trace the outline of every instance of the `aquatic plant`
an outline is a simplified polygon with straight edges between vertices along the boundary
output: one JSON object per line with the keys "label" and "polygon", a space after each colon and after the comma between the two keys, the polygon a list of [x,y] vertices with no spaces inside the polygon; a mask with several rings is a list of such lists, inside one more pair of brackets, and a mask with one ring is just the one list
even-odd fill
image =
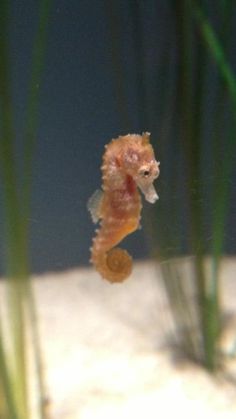
{"label": "aquatic plant", "polygon": [[[231,177],[235,152],[236,111],[236,80],[231,60],[232,20],[236,6],[232,0],[209,2],[202,0],[171,0],[164,5],[158,1],[142,2],[131,0],[127,3],[129,22],[134,47],[133,64],[138,103],[136,113],[141,130],[150,130],[162,164],[162,175],[160,179],[160,203],[152,212],[147,218],[146,227],[152,247],[152,252],[161,262],[163,278],[176,326],[177,339],[186,355],[205,365],[210,370],[215,370],[218,362],[218,341],[221,329],[220,279],[219,272],[221,258],[225,250],[225,230],[230,199]],[[106,2],[111,37],[112,57],[116,86],[116,94],[118,107],[125,129],[129,131],[133,123],[130,113],[124,86],[127,82],[127,70],[122,55],[125,32],[122,27],[122,11],[113,3]],[[164,6],[165,25],[160,25],[163,31],[157,33]],[[156,21],[156,31],[148,32],[147,21],[150,26]],[[179,258],[186,254],[191,267],[186,269],[186,259]],[[195,310],[192,314],[193,298],[193,294],[195,299]],[[199,331],[196,338],[196,320]],[[206,265],[207,256],[210,264]]]}
{"label": "aquatic plant", "polygon": [[[195,283],[197,302],[197,311],[200,324],[201,339],[203,350],[200,359],[196,351],[191,354],[194,358],[201,361],[210,370],[214,370],[218,364],[218,343],[221,330],[222,315],[220,301],[219,267],[222,254],[224,250],[225,231],[229,202],[233,157],[235,149],[235,117],[236,79],[230,63],[229,35],[231,26],[230,21],[233,10],[233,5],[232,1],[218,2],[217,7],[220,19],[217,26],[211,11],[204,2],[184,1],[177,3],[173,2],[173,8],[175,15],[179,54],[179,72],[177,80],[176,103],[180,104],[179,118],[181,126],[181,146],[186,167],[187,184],[185,189],[188,201],[190,218],[189,233],[189,249],[194,256],[193,261],[193,279]],[[210,94],[214,94],[214,105],[211,109],[211,113],[207,111]],[[210,133],[206,127],[205,120],[205,111],[210,119],[211,128]],[[209,81],[210,73],[216,71],[216,79],[212,86]],[[189,336],[194,335],[194,322],[191,328],[185,330]],[[207,269],[206,260],[208,254],[210,258],[210,269]],[[185,308],[192,303],[186,300]],[[185,286],[183,280],[182,289]]]}
{"label": "aquatic plant", "polygon": [[34,376],[33,383],[36,387],[36,395],[37,417],[46,418],[45,394],[41,364],[41,355],[38,332],[36,311],[30,278],[29,249],[29,223],[32,174],[32,165],[38,119],[39,91],[46,40],[50,4],[50,0],[42,0],[39,4],[39,19],[32,54],[31,78],[29,82],[28,99],[26,106],[26,117],[23,135],[24,139],[23,162],[20,174],[15,144],[14,109],[12,95],[9,35],[9,28],[11,1],[3,0],[0,3],[0,165],[3,194],[2,202],[4,211],[6,265],[4,286],[6,293],[4,304],[5,312],[1,309],[0,324],[0,417],[6,419],[29,419],[32,406],[32,397],[30,386],[29,376]]}

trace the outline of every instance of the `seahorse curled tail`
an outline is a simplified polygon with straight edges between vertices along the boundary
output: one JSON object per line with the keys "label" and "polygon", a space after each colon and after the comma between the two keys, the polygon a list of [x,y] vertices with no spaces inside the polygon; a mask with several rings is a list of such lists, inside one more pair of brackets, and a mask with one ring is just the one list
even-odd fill
{"label": "seahorse curled tail", "polygon": [[132,270],[132,258],[127,251],[117,247],[113,248],[107,252],[101,252],[93,253],[92,257],[92,261],[94,264],[97,270],[103,278],[107,280],[112,283],[122,282],[131,274]]}
{"label": "seahorse curled tail", "polygon": [[121,282],[125,280],[132,272],[132,258],[127,251],[115,246],[128,234],[136,229],[137,227],[136,223],[128,224],[122,226],[114,226],[114,222],[113,225],[108,227],[103,225],[101,229],[97,230],[97,235],[94,239],[91,251],[91,260],[95,267],[102,277],[112,283]]}

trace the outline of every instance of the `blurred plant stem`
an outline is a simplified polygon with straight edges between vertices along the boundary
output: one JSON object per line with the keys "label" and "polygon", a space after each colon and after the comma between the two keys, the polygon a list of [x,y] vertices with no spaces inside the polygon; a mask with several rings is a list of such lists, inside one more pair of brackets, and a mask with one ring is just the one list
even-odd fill
{"label": "blurred plant stem", "polygon": [[[219,78],[219,85],[216,96],[216,106],[214,118],[215,130],[215,135],[213,143],[214,169],[214,176],[215,182],[213,196],[214,209],[212,215],[212,273],[209,279],[205,297],[206,298],[207,336],[207,364],[210,369],[214,369],[215,363],[213,356],[216,352],[216,344],[220,329],[219,286],[219,265],[223,249],[225,224],[229,203],[230,182],[229,181],[233,165],[233,158],[236,144],[235,137],[236,131],[235,127],[236,121],[236,80],[235,75],[231,68],[227,58],[231,18],[233,14],[233,1],[228,1],[220,2],[219,6],[221,14],[221,25],[218,36],[214,30],[203,10],[196,1],[190,1],[193,11],[201,32],[205,45],[206,49],[210,51],[217,66]],[[227,143],[222,151],[220,145],[220,137],[223,133],[221,128],[224,123],[223,103],[225,103],[225,91],[230,98],[232,105],[231,106],[233,117],[229,125],[226,129]]]}
{"label": "blurred plant stem", "polygon": [[211,333],[215,327],[215,323],[213,326],[213,318],[218,323],[213,315],[213,308],[218,307],[217,293],[213,298],[214,302],[212,305],[207,297],[206,292],[206,279],[204,267],[204,258],[203,219],[201,181],[201,143],[199,140],[201,137],[201,107],[203,102],[204,82],[204,75],[206,63],[205,51],[200,43],[197,43],[195,50],[195,64],[193,61],[193,41],[195,34],[193,30],[191,10],[187,0],[176,3],[176,13],[177,31],[179,43],[179,58],[180,62],[179,77],[179,85],[178,94],[180,106],[182,134],[183,148],[187,165],[187,187],[189,206],[190,210],[191,242],[192,251],[194,255],[198,296],[200,311],[201,324],[204,349],[204,362],[208,369],[214,369],[215,361],[215,346],[217,337],[217,333]]}
{"label": "blurred plant stem", "polygon": [[[154,87],[147,76],[154,73],[147,68],[154,46],[153,39],[150,48],[145,25],[147,16],[153,20],[152,12],[158,22],[160,11],[158,2],[153,2],[151,12],[144,2],[130,0],[127,6],[133,35],[135,76],[138,101],[137,109],[141,130],[151,130],[154,138],[158,136],[157,154],[161,161],[161,200],[153,211],[154,217],[147,222],[148,230],[153,240],[153,247],[158,247],[158,253],[163,261],[162,267],[164,282],[175,322],[183,338],[186,351],[212,371],[218,366],[218,340],[221,329],[221,314],[219,272],[220,261],[224,250],[225,227],[230,198],[230,180],[235,152],[236,124],[236,78],[230,64],[231,19],[235,3],[231,0],[217,0],[212,8],[206,0],[171,0],[167,3],[164,16],[168,19],[164,33],[160,50],[155,50],[159,58],[153,61],[157,69]],[[199,318],[201,339],[194,340],[195,325],[185,319],[184,314],[188,315],[192,301],[188,300],[185,288],[187,280],[175,259],[183,250],[183,244],[189,254],[193,255],[191,262],[194,270],[188,270],[189,281],[194,282],[197,295],[196,305]],[[112,37],[114,52],[119,58],[119,79],[117,85],[124,83],[126,75],[125,66],[122,62],[122,49],[116,50],[117,39],[122,31],[118,21],[114,26],[110,15],[110,25],[113,29]],[[185,213],[188,232],[187,237],[181,238],[181,223]],[[214,98],[213,113],[206,108],[211,101],[212,86],[214,86]],[[211,268],[210,275],[206,260],[210,252]],[[211,131],[206,128],[206,114],[210,121]],[[216,79],[209,83],[210,73],[216,74]],[[211,240],[206,241],[206,230],[211,232]],[[122,93],[122,102],[127,105],[123,88]],[[196,342],[203,347],[203,351],[196,349]],[[153,230],[158,238],[158,244],[153,234]],[[206,206],[204,197],[208,193]],[[229,112],[226,117],[226,106]]]}
{"label": "blurred plant stem", "polygon": [[[223,151],[224,157],[222,162],[222,143],[220,139],[222,132],[224,114],[222,108],[223,90],[227,90],[235,109],[235,77],[226,57],[226,45],[229,32],[225,29],[229,24],[229,18],[232,13],[232,1],[221,3],[221,41],[219,41],[207,15],[207,4],[203,1],[184,0],[177,2],[173,0],[171,4],[175,12],[177,41],[179,62],[177,100],[179,107],[181,130],[181,136],[187,170],[187,189],[189,206],[191,233],[191,250],[194,256],[199,306],[199,310],[204,350],[203,361],[208,370],[214,370],[217,366],[217,346],[221,325],[221,312],[219,296],[219,264],[223,249],[224,231],[229,199],[229,176],[232,169],[232,159],[235,142],[235,118],[233,122],[231,131],[228,136],[228,142]],[[214,177],[214,183],[212,199],[212,247],[211,251],[212,267],[210,277],[205,268],[205,259],[206,255],[204,231],[204,218],[202,180],[202,159],[204,151],[203,144],[203,121],[204,115],[202,111],[206,105],[208,91],[206,83],[209,59],[208,51],[212,53],[217,68],[220,82],[216,97],[216,111],[212,118],[212,123],[215,128],[213,141]],[[202,36],[203,40],[199,39],[199,35],[196,30],[196,25]],[[197,25],[193,24],[195,18]]]}
{"label": "blurred plant stem", "polygon": [[[8,29],[10,2],[6,0],[1,0],[0,5],[0,115],[1,119],[0,144],[0,155],[1,171],[4,197],[6,248],[6,269],[8,298],[7,303],[7,324],[9,331],[9,345],[5,348],[6,339],[2,333],[0,339],[0,383],[1,393],[5,399],[3,403],[6,413],[0,412],[0,416],[9,419],[30,419],[29,402],[30,398],[29,389],[28,347],[29,329],[31,332],[35,366],[37,375],[36,379],[39,391],[38,402],[38,417],[46,418],[43,401],[45,397],[41,363],[41,357],[38,334],[36,313],[30,278],[29,253],[29,230],[30,196],[33,152],[37,126],[37,117],[39,101],[39,84],[41,76],[45,46],[50,0],[40,1],[39,22],[33,53],[32,77],[29,92],[29,98],[26,118],[25,143],[24,157],[25,157],[23,176],[18,176],[15,152],[15,138],[13,118],[13,107],[11,99],[11,87],[9,58]],[[20,193],[20,180],[23,186],[23,192]]]}

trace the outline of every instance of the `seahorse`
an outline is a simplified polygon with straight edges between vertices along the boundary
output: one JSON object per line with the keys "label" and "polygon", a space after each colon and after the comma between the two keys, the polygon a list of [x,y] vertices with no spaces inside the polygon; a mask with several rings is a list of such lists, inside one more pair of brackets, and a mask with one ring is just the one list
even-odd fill
{"label": "seahorse", "polygon": [[155,160],[154,152],[149,140],[150,133],[146,132],[141,135],[135,134],[130,134],[113,139],[105,147],[105,152],[103,156],[103,163],[101,168],[102,174],[102,190],[96,191],[88,201],[88,208],[95,223],[100,220],[100,228],[96,230],[96,234],[91,249],[91,261],[102,277],[112,283],[121,282],[130,276],[132,269],[132,258],[126,250],[115,247],[122,239],[139,228],[140,222],[142,205],[140,194],[138,188],[142,191],[147,201],[154,204],[158,198],[156,191],[153,185],[153,181],[158,177],[160,172],[159,167],[160,163]]}

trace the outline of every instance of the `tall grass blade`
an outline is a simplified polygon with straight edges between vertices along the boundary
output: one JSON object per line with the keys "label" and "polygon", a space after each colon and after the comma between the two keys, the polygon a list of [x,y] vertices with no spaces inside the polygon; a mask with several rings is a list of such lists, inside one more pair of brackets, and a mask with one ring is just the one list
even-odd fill
{"label": "tall grass blade", "polygon": [[[30,210],[30,194],[32,179],[32,165],[36,140],[38,121],[40,98],[40,86],[42,78],[48,33],[49,17],[52,4],[52,0],[41,0],[39,3],[39,20],[33,48],[32,59],[31,78],[29,88],[28,100],[26,110],[26,122],[24,136],[24,163],[23,174],[24,196],[23,203],[24,201],[26,209]],[[25,219],[27,220],[27,214],[25,214]]]}
{"label": "tall grass blade", "polygon": [[212,26],[204,14],[203,10],[199,6],[197,2],[193,0],[188,0],[190,7],[192,7],[195,16],[200,28],[203,37],[209,50],[212,54],[220,71],[222,77],[225,82],[227,88],[234,105],[236,107],[236,78],[234,73],[226,56],[223,48],[221,43],[216,34]]}
{"label": "tall grass blade", "polygon": [[[216,180],[214,198],[214,207],[212,223],[212,249],[213,253],[212,268],[212,274],[206,292],[206,299],[209,309],[205,315],[209,317],[209,332],[212,342],[217,340],[220,325],[219,310],[217,306],[218,296],[218,267],[220,258],[223,248],[225,223],[229,201],[230,184],[229,179],[233,164],[233,159],[236,143],[235,139],[236,109],[236,77],[229,63],[226,50],[230,25],[229,19],[232,14],[233,3],[231,1],[225,2],[221,2],[221,7],[223,10],[223,27],[221,33],[221,40],[214,30],[210,22],[206,17],[203,10],[196,1],[189,1],[193,7],[193,12],[198,24],[207,48],[211,53],[216,63],[221,80],[220,90],[218,96],[218,111],[215,116],[215,121],[217,133],[217,138],[215,138],[215,171],[214,176]],[[220,141],[219,137],[222,132],[218,123],[223,120],[222,118],[223,112],[219,113],[224,98],[222,93],[225,88],[232,102],[233,119],[231,131],[223,147],[223,156],[222,153],[222,142],[220,147]]]}
{"label": "tall grass blade", "polygon": [[11,333],[11,340],[13,347],[13,356],[12,363],[13,377],[12,384],[14,388],[16,407],[19,417],[28,419],[26,371],[25,334],[25,324],[23,303],[24,273],[25,269],[24,262],[24,242],[22,232],[21,214],[20,210],[19,199],[17,193],[17,177],[15,168],[14,151],[13,114],[10,91],[8,45],[8,21],[9,19],[8,2],[4,0],[0,2],[0,26],[1,30],[0,41],[0,95],[1,127],[0,150],[0,157],[5,197],[5,210],[7,241],[7,266],[9,298],[9,303],[11,307],[9,311],[9,318]]}
{"label": "tall grass blade", "polygon": [[[27,361],[28,354],[26,342],[26,327],[30,325],[33,338],[34,359],[40,395],[39,397],[40,417],[46,419],[46,413],[44,407],[45,395],[41,365],[42,365],[35,306],[29,278],[30,271],[28,254],[30,198],[33,153],[35,142],[38,116],[39,98],[39,88],[45,51],[49,12],[51,0],[41,0],[40,8],[39,24],[33,52],[32,74],[28,104],[25,134],[24,167],[22,180],[23,184],[23,192],[21,196],[20,193],[14,145],[13,109],[10,91],[10,73],[8,35],[9,9],[9,4],[8,0],[1,0],[0,5],[0,153],[1,173],[3,182],[5,213],[6,237],[6,265],[8,300],[8,324],[10,332],[10,349],[9,354],[0,347],[0,361],[2,390],[6,397],[6,407],[9,411],[9,419],[29,419],[29,389]],[[11,380],[7,379],[11,369]]]}

